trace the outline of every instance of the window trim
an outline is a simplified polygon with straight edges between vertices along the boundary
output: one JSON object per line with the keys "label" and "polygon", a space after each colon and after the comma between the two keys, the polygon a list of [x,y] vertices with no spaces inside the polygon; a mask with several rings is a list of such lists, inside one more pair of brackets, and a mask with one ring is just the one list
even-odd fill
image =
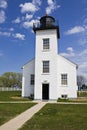
{"label": "window trim", "polygon": [[[34,85],[35,79],[35,75],[34,74],[30,74],[30,85]],[[32,76],[33,76],[33,77],[32,78]]]}
{"label": "window trim", "polygon": [[43,67],[42,70],[43,74],[49,74],[50,70],[50,64],[49,60],[45,60],[43,61],[42,62],[43,66],[41,67]]}
{"label": "window trim", "polygon": [[62,73],[61,76],[61,85],[63,86],[67,86],[68,84],[68,74],[66,73]]}
{"label": "window trim", "polygon": [[48,38],[44,38],[43,41],[43,50],[49,50],[50,48],[50,39]]}
{"label": "window trim", "polygon": [[67,99],[68,97],[68,95],[66,94],[62,94],[61,97],[63,99]]}

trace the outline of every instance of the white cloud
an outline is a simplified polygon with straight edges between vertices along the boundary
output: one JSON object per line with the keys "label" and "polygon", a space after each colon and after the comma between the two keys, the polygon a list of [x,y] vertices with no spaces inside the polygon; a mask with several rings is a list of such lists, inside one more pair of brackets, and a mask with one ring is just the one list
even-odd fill
{"label": "white cloud", "polygon": [[0,0],[0,8],[6,9],[7,7],[7,1],[5,0]]}
{"label": "white cloud", "polygon": [[48,4],[50,5],[54,3],[53,0],[48,0]]}
{"label": "white cloud", "polygon": [[66,54],[65,52],[63,53],[59,53],[62,55],[68,58],[69,57],[74,57],[75,55],[74,51],[72,47],[69,47],[65,50],[67,50]]}
{"label": "white cloud", "polygon": [[28,28],[33,26],[33,22],[31,21],[26,21],[23,23],[23,27],[27,29]]}
{"label": "white cloud", "polygon": [[34,13],[39,10],[39,6],[41,5],[41,0],[32,0],[32,2],[27,2],[23,4],[20,4],[19,7],[21,8],[21,12],[24,13],[28,12],[33,13]]}
{"label": "white cloud", "polygon": [[9,28],[10,31],[14,31],[14,28]]}
{"label": "white cloud", "polygon": [[4,23],[6,18],[5,13],[2,9],[0,12],[0,23]]}
{"label": "white cloud", "polygon": [[8,37],[12,34],[9,32],[1,32],[0,30],[0,35],[4,36],[8,36]]}
{"label": "white cloud", "polygon": [[21,4],[18,6],[21,7],[21,11],[22,13],[29,12],[33,13],[39,9],[37,6],[32,3],[28,2],[27,3]]}
{"label": "white cloud", "polygon": [[61,53],[60,54],[66,57],[67,58],[68,58],[72,61],[78,65],[78,75],[81,75],[85,77],[85,78],[87,82],[87,49],[81,50],[83,51],[75,52],[72,47],[69,47],[65,50],[67,50],[67,52]]}
{"label": "white cloud", "polygon": [[[87,49],[85,49],[78,54],[77,55],[77,59],[80,59],[78,60],[79,68],[79,73],[83,73],[83,74],[87,75]],[[86,76],[86,78],[87,78],[87,77]]]}
{"label": "white cloud", "polygon": [[87,24],[86,22],[83,26],[85,30],[83,31],[79,37],[78,42],[80,45],[87,45]]}
{"label": "white cloud", "polygon": [[40,0],[32,0],[32,2],[27,2],[23,4],[22,3],[18,6],[21,8],[21,13],[26,13],[23,15],[26,15],[21,17],[22,25],[23,27],[27,29],[28,28],[32,27],[34,25],[32,24],[38,21],[38,19],[37,17],[35,21],[33,18],[35,12],[36,14],[36,10],[37,12],[40,8],[42,1]]}
{"label": "white cloud", "polygon": [[48,6],[46,9],[46,13],[48,14],[52,14],[50,13],[58,8],[60,8],[60,5],[58,5],[53,1],[55,0],[47,0]]}
{"label": "white cloud", "polygon": [[[60,53],[60,54],[72,60],[73,58],[77,63],[78,61],[78,64],[82,64],[80,63],[87,61],[87,49],[85,49],[76,53],[75,52],[72,47],[68,47],[66,50],[66,52],[62,53]],[[72,59],[71,59],[71,58],[72,58]]]}
{"label": "white cloud", "polygon": [[33,0],[32,4],[33,3],[35,5],[39,5],[40,7],[41,3],[41,0]]}
{"label": "white cloud", "polygon": [[13,37],[21,40],[25,40],[25,35],[18,33],[14,34],[13,33]]}
{"label": "white cloud", "polygon": [[82,62],[80,65],[79,63],[78,74],[79,75],[85,76],[84,77],[86,81],[87,84],[87,62],[83,61],[85,62]]}
{"label": "white cloud", "polygon": [[83,24],[87,24],[87,18],[86,16],[83,20]]}
{"label": "white cloud", "polygon": [[77,41],[81,44],[79,45],[83,45],[87,44],[87,37],[83,38],[85,37],[82,37]]}
{"label": "white cloud", "polygon": [[16,19],[11,22],[15,23],[20,23],[21,21],[19,17],[16,18]]}
{"label": "white cloud", "polygon": [[74,51],[72,47],[68,47],[67,50],[71,52],[73,52]]}
{"label": "white cloud", "polygon": [[66,35],[76,34],[77,33],[84,32],[85,31],[85,27],[80,26],[76,26],[65,32]]}
{"label": "white cloud", "polygon": [[83,50],[83,51],[79,53],[79,56],[82,56],[87,55],[87,49]]}
{"label": "white cloud", "polygon": [[29,20],[34,16],[27,13],[25,17],[26,20]]}
{"label": "white cloud", "polygon": [[27,29],[28,28],[32,27],[34,25],[32,24],[38,22],[37,18],[36,20],[26,21],[23,23],[23,27]]}
{"label": "white cloud", "polygon": [[4,23],[6,19],[6,17],[4,9],[8,8],[7,7],[7,1],[5,0],[0,0],[0,9],[1,7],[0,12],[0,23]]}
{"label": "white cloud", "polygon": [[87,62],[83,62],[80,66],[80,70],[81,68],[84,72],[84,68],[86,73],[87,71]]}

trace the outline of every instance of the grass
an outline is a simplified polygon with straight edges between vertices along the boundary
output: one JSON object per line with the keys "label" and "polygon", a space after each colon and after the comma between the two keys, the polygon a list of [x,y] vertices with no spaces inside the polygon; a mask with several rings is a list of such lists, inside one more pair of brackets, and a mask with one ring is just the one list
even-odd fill
{"label": "grass", "polygon": [[57,102],[69,102],[69,99],[58,98]]}
{"label": "grass", "polygon": [[29,99],[27,98],[22,98],[21,95],[21,91],[0,91],[0,101],[29,101]]}
{"label": "grass", "polygon": [[22,98],[21,95],[21,91],[0,91],[0,101],[3,101],[8,102],[6,103],[0,103],[0,125],[4,124],[6,122],[19,114],[26,110],[34,105],[36,104],[34,103],[8,103],[10,101],[14,102],[15,101],[29,101],[28,97],[26,100],[26,98]]}
{"label": "grass", "polygon": [[67,104],[47,104],[46,106],[42,108],[39,112],[34,115],[32,119],[27,122],[20,130],[87,130],[87,105],[73,104],[75,105]]}
{"label": "grass", "polygon": [[24,111],[29,108],[33,106],[34,105],[36,104],[33,103],[24,103],[26,104],[22,103],[17,104],[19,103],[10,103],[12,104],[8,103],[1,103],[0,106],[0,125],[4,124],[6,122],[16,116]]}
{"label": "grass", "polygon": [[80,91],[76,94],[79,96],[75,99],[68,99],[58,98],[57,102],[72,102],[83,103],[87,103],[87,91]]}
{"label": "grass", "polygon": [[[20,130],[87,130],[87,105],[78,105],[74,104],[74,105],[69,104],[62,105],[64,104],[48,104],[43,108],[40,111],[34,115],[32,119],[27,122]],[[0,106],[0,125],[1,125],[19,114],[29,108],[36,104],[32,103],[11,103],[11,104],[7,102],[5,105],[5,103],[1,103]],[[28,97],[27,99],[21,97],[21,91],[6,91],[4,92],[0,92],[0,101],[29,101]],[[76,101],[76,102],[80,102],[78,101]],[[81,99],[80,101],[81,102]],[[87,100],[86,101],[87,103]]]}
{"label": "grass", "polygon": [[65,102],[78,103],[87,103],[87,98],[85,97],[80,97],[76,99],[64,99],[60,98],[56,101],[59,102]]}
{"label": "grass", "polygon": [[77,93],[78,97],[87,97],[87,91],[80,91]]}

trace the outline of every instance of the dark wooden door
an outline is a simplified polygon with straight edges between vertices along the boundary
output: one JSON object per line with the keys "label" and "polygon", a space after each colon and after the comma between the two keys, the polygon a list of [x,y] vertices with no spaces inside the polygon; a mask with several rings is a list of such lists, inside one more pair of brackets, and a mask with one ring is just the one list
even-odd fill
{"label": "dark wooden door", "polygon": [[42,84],[42,99],[47,100],[49,99],[49,84]]}

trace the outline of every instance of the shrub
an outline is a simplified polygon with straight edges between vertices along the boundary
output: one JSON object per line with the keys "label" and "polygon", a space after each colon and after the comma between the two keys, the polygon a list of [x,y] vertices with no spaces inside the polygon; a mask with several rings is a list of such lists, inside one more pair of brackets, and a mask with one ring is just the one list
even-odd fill
{"label": "shrub", "polygon": [[68,102],[69,100],[70,99],[64,98],[58,98],[57,102]]}

